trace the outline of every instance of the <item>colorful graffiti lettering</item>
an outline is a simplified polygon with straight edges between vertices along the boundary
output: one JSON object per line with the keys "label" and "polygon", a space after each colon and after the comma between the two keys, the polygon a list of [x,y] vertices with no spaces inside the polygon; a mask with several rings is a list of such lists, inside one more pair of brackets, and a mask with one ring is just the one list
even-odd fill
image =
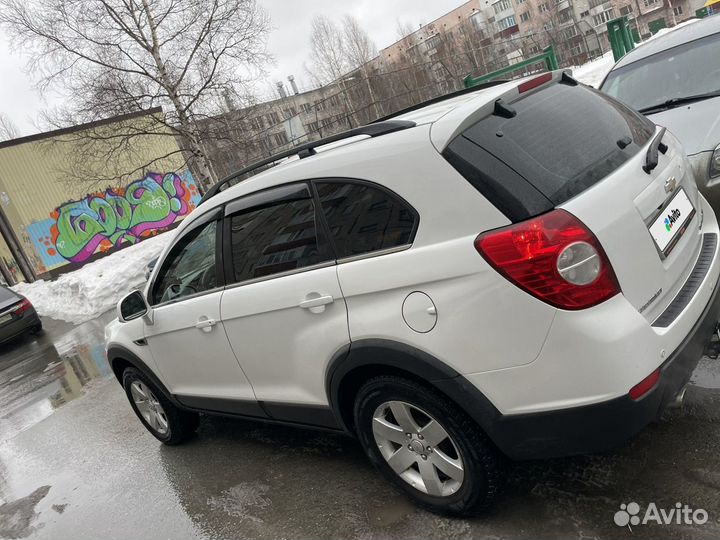
{"label": "colorful graffiti lettering", "polygon": [[27,231],[46,265],[50,268],[69,262],[82,263],[98,251],[107,252],[124,243],[134,243],[167,228],[193,210],[200,198],[197,186],[189,171],[185,171],[182,175],[175,173],[148,173],[141,179],[133,182],[125,188],[110,188],[103,192],[90,194],[77,201],[66,202],[51,213],[51,219],[32,224]]}

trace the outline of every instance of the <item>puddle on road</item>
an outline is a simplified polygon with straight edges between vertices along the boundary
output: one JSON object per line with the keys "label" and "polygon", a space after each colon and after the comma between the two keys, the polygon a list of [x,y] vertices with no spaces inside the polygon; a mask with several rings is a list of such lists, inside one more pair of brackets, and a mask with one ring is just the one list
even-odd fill
{"label": "puddle on road", "polygon": [[720,359],[712,359],[708,357],[703,357],[693,373],[690,383],[695,386],[708,389],[720,389]]}
{"label": "puddle on road", "polygon": [[2,345],[0,352],[0,443],[9,439],[46,418],[58,408],[82,395],[85,388],[95,380],[112,378],[113,374],[106,359],[103,342],[105,325],[114,317],[114,312],[109,312],[98,319],[75,326],[56,321],[50,321],[42,335],[23,338]]}

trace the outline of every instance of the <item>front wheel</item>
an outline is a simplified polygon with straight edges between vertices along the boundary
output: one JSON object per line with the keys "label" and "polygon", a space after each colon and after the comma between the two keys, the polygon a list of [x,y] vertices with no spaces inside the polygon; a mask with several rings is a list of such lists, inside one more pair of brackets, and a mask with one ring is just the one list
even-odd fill
{"label": "front wheel", "polygon": [[132,408],[140,420],[149,432],[164,444],[171,445],[179,444],[191,436],[197,429],[199,422],[199,414],[182,410],[173,405],[161,390],[156,387],[148,378],[139,371],[133,368],[127,368],[123,373],[123,386]]}
{"label": "front wheel", "polygon": [[355,426],[361,443],[373,464],[390,480],[420,505],[433,512],[457,516],[474,516],[486,510],[496,497],[501,483],[501,458],[476,423],[446,397],[431,389],[409,380],[393,376],[382,376],[368,381],[359,391],[355,405]]}

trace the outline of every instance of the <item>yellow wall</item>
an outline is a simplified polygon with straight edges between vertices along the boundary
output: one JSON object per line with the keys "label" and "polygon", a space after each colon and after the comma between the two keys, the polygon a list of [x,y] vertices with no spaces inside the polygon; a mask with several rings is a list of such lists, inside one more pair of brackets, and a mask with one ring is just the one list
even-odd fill
{"label": "yellow wall", "polygon": [[[115,145],[119,140],[111,139],[106,142],[94,142],[93,151],[88,152],[87,139],[81,141],[83,133],[92,133],[96,135],[111,135],[139,128],[143,123],[152,122],[152,115],[146,115],[71,132],[63,132],[43,138],[0,147],[0,203],[25,251],[36,271],[42,274],[47,270],[38,256],[36,249],[26,230],[29,225],[48,219],[56,208],[67,202],[79,200],[86,195],[104,190],[109,187],[122,187],[143,177],[145,172],[178,172],[186,168],[183,157],[179,152],[179,146],[168,129],[155,122],[153,128],[155,132],[168,134],[147,135],[135,139],[133,143],[114,159],[107,159],[103,145]],[[68,171],[82,171],[85,181],[68,178]],[[124,178],[120,176],[136,170],[134,174]],[[6,249],[4,245],[0,250],[4,256]],[[154,161],[144,171],[143,166]]]}

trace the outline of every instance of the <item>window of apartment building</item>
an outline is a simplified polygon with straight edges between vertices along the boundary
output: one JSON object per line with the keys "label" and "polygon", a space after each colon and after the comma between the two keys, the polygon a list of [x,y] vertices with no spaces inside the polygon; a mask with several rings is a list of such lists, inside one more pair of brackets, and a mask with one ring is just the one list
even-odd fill
{"label": "window of apartment building", "polygon": [[589,7],[592,8],[596,7],[609,0],[589,0]]}
{"label": "window of apartment building", "polygon": [[281,132],[273,134],[274,141],[276,145],[283,145],[288,143],[289,141],[287,136],[285,132]]}
{"label": "window of apartment building", "polygon": [[583,52],[583,48],[581,43],[579,43],[571,47],[570,52],[571,56],[578,56],[582,54]]}
{"label": "window of apartment building", "polygon": [[311,132],[316,132],[320,129],[319,128],[318,122],[309,122],[307,125],[308,130]]}
{"label": "window of apartment building", "polygon": [[589,15],[589,11],[587,10],[580,13],[580,15],[581,19],[583,17],[587,17]]}
{"label": "window of apartment building", "polygon": [[525,22],[529,20],[530,18],[530,13],[531,12],[527,11],[520,14],[520,20],[523,22]]}
{"label": "window of apartment building", "polygon": [[290,107],[284,110],[284,114],[286,118],[288,118],[296,115],[297,113],[295,107]]}
{"label": "window of apartment building", "polygon": [[330,127],[333,123],[333,120],[330,118],[325,118],[321,120],[321,126],[324,128]]}
{"label": "window of apartment building", "polygon": [[514,16],[510,16],[500,20],[497,22],[499,30],[501,31],[516,25],[517,24]]}
{"label": "window of apartment building", "polygon": [[553,24],[551,23],[545,23],[543,26],[543,30],[545,31],[549,31],[553,28]]}
{"label": "window of apartment building", "polygon": [[564,34],[565,39],[570,39],[578,35],[577,27],[573,25],[565,30],[563,34]]}
{"label": "window of apartment building", "polygon": [[327,102],[331,107],[335,107],[339,106],[340,102],[340,99],[338,94],[333,94],[327,101]]}
{"label": "window of apartment building", "polygon": [[603,24],[614,18],[613,11],[615,11],[611,8],[598,14],[593,17],[594,25],[598,26]]}
{"label": "window of apartment building", "polygon": [[302,103],[300,106],[300,110],[304,113],[309,113],[312,111],[312,107],[311,104],[307,103]]}
{"label": "window of apartment building", "polygon": [[525,0],[516,0],[516,4],[519,5],[523,4],[527,1]]}
{"label": "window of apartment building", "polygon": [[571,15],[568,9],[564,11],[560,12],[558,16],[558,19],[560,23],[565,23],[570,21],[571,19]]}
{"label": "window of apartment building", "polygon": [[509,0],[501,0],[493,4],[493,8],[495,13],[497,14],[512,7],[511,1]]}
{"label": "window of apartment building", "polygon": [[325,107],[325,104],[323,100],[319,100],[314,103],[314,105],[316,110],[319,111],[323,111]]}
{"label": "window of apartment building", "polygon": [[661,1],[659,0],[643,0],[643,3],[645,7],[649,7],[659,3]]}
{"label": "window of apartment building", "polygon": [[680,5],[673,7],[673,11],[674,15],[678,16],[683,14],[683,7]]}
{"label": "window of apartment building", "polygon": [[625,5],[627,6],[622,6],[619,11],[619,12],[621,16],[627,15],[633,12],[633,6],[631,5]]}
{"label": "window of apartment building", "polygon": [[540,50],[539,46],[535,45],[531,45],[528,50],[530,54],[536,54],[540,52]]}
{"label": "window of apartment building", "polygon": [[262,116],[258,116],[258,117],[251,118],[249,122],[250,122],[251,129],[258,131],[263,129],[264,127],[264,120]]}
{"label": "window of apartment building", "polygon": [[441,44],[441,40],[440,36],[436,35],[435,35],[431,37],[425,42],[427,49],[428,50],[437,49],[440,45]]}
{"label": "window of apartment building", "polygon": [[539,5],[539,10],[541,13],[546,12],[548,11],[549,7],[547,3],[543,3]]}
{"label": "window of apartment building", "polygon": [[280,118],[277,112],[275,111],[271,111],[267,114],[267,118],[269,125],[279,124],[278,123],[280,122]]}

